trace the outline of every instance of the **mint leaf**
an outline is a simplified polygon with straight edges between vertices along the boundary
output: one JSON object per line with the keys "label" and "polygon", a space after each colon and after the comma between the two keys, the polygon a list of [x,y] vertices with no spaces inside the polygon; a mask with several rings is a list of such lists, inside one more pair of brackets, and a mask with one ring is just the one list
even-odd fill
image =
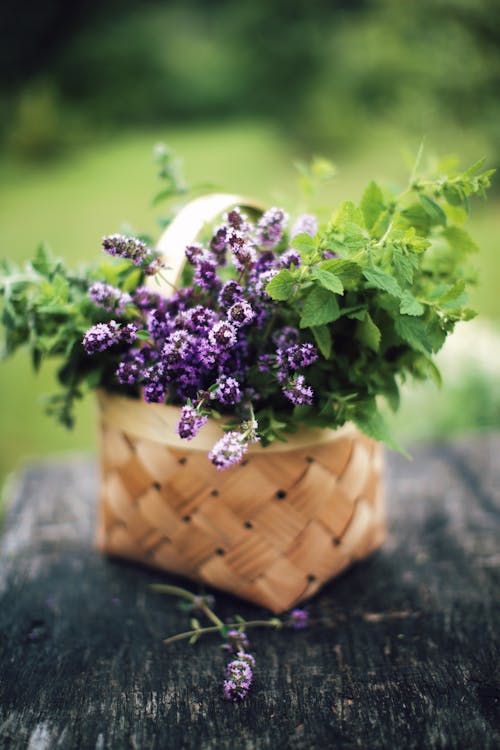
{"label": "mint leaf", "polygon": [[408,251],[404,252],[401,248],[395,247],[393,250],[392,260],[397,278],[402,283],[412,284],[415,272],[418,268],[418,257],[415,252]]}
{"label": "mint leaf", "polygon": [[338,258],[333,258],[322,262],[318,267],[319,269],[331,272],[340,278],[344,287],[347,287],[358,282],[361,276],[362,272],[361,266],[354,261]]}
{"label": "mint leaf", "polygon": [[385,204],[382,192],[379,186],[373,181],[368,186],[363,194],[360,205],[366,227],[370,231],[374,228],[381,215],[385,210]]}
{"label": "mint leaf", "polygon": [[462,256],[478,252],[479,248],[466,231],[459,227],[455,226],[450,226],[443,230],[442,236],[445,237],[452,249]]}
{"label": "mint leaf", "polygon": [[273,277],[266,287],[266,291],[272,299],[280,301],[286,301],[294,294],[295,288],[295,279],[292,273],[287,269],[282,269],[277,275]]}
{"label": "mint leaf", "polygon": [[335,295],[324,288],[318,287],[314,287],[307,296],[303,307],[300,323],[301,328],[317,326],[329,323],[337,319],[340,314],[339,306]]}
{"label": "mint leaf", "polygon": [[455,310],[464,306],[468,301],[468,296],[465,287],[465,281],[461,279],[444,293],[438,300],[438,304],[442,309]]}
{"label": "mint leaf", "polygon": [[365,312],[363,319],[358,323],[356,331],[356,336],[360,342],[364,344],[375,352],[378,352],[380,345],[381,335],[381,331],[373,321],[369,313]]}
{"label": "mint leaf", "polygon": [[313,238],[309,234],[305,233],[301,233],[294,236],[291,241],[291,246],[301,252],[311,253],[316,250],[316,245]]}
{"label": "mint leaf", "polygon": [[330,332],[326,325],[319,326],[315,326],[311,329],[317,346],[321,353],[325,359],[329,359],[331,355],[332,349],[332,340]]}
{"label": "mint leaf", "polygon": [[316,267],[313,271],[313,277],[318,280],[322,287],[330,291],[341,295],[344,293],[344,289],[341,279],[330,271]]}
{"label": "mint leaf", "polygon": [[403,315],[395,319],[395,329],[398,335],[415,350],[428,354],[432,351],[426,327],[420,319],[405,315]]}
{"label": "mint leaf", "polygon": [[433,224],[442,225],[446,225],[447,221],[446,215],[441,207],[435,200],[424,194],[420,194],[419,197],[421,203],[425,211],[432,221]]}
{"label": "mint leaf", "polygon": [[399,297],[401,294],[401,290],[398,283],[393,277],[386,273],[377,269],[363,269],[363,275],[370,285],[371,286],[382,290],[394,296]]}
{"label": "mint leaf", "polygon": [[403,293],[401,300],[400,311],[403,314],[414,316],[419,316],[423,314],[425,310],[424,306],[406,289]]}
{"label": "mint leaf", "polygon": [[377,441],[384,442],[392,449],[404,454],[409,458],[409,456],[399,444],[391,432],[382,415],[379,411],[374,400],[357,405],[351,416],[352,420],[363,433]]}
{"label": "mint leaf", "polygon": [[360,229],[364,227],[364,218],[360,209],[351,201],[347,201],[342,203],[332,217],[331,224],[334,226],[342,228],[347,224],[357,225]]}

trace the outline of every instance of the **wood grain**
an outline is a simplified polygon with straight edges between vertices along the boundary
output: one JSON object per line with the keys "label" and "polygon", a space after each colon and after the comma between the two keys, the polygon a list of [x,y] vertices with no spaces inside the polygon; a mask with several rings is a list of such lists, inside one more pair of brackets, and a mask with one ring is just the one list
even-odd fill
{"label": "wood grain", "polygon": [[[91,546],[97,480],[95,462],[85,457],[28,468],[18,479],[0,546],[0,745],[1,749],[104,748],[200,748],[204,750],[346,748],[444,748],[491,749],[500,747],[498,658],[500,473],[499,468],[500,435],[415,449],[413,463],[395,455],[389,456],[388,479],[390,534],[384,549],[328,585],[308,605],[312,621],[310,630],[296,633],[252,631],[251,644],[257,663],[254,690],[241,706],[223,702],[220,688],[226,659],[216,640],[164,646],[160,639],[185,628],[186,619],[173,600],[148,591],[148,582],[177,579],[102,558]],[[237,612],[254,618],[263,611],[218,594],[218,613],[225,617]]]}

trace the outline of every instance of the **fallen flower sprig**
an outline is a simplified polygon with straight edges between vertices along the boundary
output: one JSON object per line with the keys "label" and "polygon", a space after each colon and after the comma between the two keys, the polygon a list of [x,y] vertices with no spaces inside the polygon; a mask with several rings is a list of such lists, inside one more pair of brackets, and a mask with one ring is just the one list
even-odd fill
{"label": "fallen flower sprig", "polygon": [[213,610],[214,598],[210,595],[197,595],[180,587],[163,584],[151,584],[150,588],[154,591],[179,597],[186,601],[179,607],[188,612],[199,612],[214,624],[203,626],[195,616],[190,619],[191,629],[164,639],[165,645],[188,638],[190,644],[195,644],[202,635],[217,633],[224,639],[223,648],[234,656],[226,668],[226,678],[223,685],[224,695],[227,699],[236,702],[246,697],[253,680],[253,672],[256,662],[255,657],[247,651],[249,642],[245,631],[250,628],[263,627],[279,629],[287,626],[297,630],[304,629],[308,624],[308,612],[301,609],[293,609],[285,619],[274,617],[267,620],[246,620],[242,617],[236,615],[233,621],[224,623]]}

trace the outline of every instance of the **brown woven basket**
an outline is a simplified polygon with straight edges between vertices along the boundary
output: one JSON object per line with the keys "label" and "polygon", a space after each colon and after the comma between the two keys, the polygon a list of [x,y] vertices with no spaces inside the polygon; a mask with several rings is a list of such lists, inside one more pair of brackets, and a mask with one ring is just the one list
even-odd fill
{"label": "brown woven basket", "polygon": [[[325,582],[381,545],[386,535],[385,510],[381,488],[381,446],[348,424],[339,430],[302,430],[285,443],[273,444],[267,448],[252,444],[245,462],[219,473],[207,458],[207,452],[222,434],[220,426],[212,421],[188,444],[174,433],[181,409],[101,392],[98,396],[101,427],[101,456],[102,480],[96,544],[108,554],[131,559],[222,589],[280,614],[315,593]],[[176,282],[181,267],[184,247],[197,235],[203,224],[231,205],[250,205],[240,197],[219,195],[196,200],[184,209],[164,234],[158,246],[168,255],[169,281]]]}

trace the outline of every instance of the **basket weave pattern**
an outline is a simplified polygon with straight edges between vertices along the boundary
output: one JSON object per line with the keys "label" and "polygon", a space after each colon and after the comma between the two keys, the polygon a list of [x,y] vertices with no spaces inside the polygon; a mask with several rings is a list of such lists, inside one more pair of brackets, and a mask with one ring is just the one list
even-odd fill
{"label": "basket weave pattern", "polygon": [[102,479],[97,542],[103,552],[133,560],[208,584],[280,613],[312,595],[326,582],[353,562],[366,556],[384,541],[386,530],[384,506],[380,485],[381,446],[354,429],[327,443],[270,454],[250,452],[243,464],[218,473],[207,458],[206,452],[169,446],[128,433],[110,423],[102,422]]}

